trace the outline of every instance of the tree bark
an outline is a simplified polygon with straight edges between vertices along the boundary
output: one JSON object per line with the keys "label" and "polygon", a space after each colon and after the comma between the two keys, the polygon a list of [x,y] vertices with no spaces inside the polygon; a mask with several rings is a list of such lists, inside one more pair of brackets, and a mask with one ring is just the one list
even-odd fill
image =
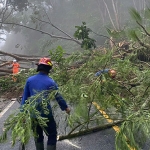
{"label": "tree bark", "polygon": [[0,54],[4,54],[4,55],[13,57],[14,58],[18,61],[24,60],[29,61],[38,61],[40,58],[41,57],[37,58],[39,57],[34,58],[36,57],[30,58],[27,56],[25,58],[25,54],[24,57],[21,57],[20,55],[6,52],[0,50]]}
{"label": "tree bark", "polygon": [[7,62],[0,64],[0,68],[4,66],[8,65],[12,62],[8,61],[10,62]]}
{"label": "tree bark", "polygon": [[65,135],[59,136],[58,141],[65,140],[63,139],[68,139],[76,137],[81,136],[92,133],[106,129],[110,128],[114,126],[123,122],[123,120],[119,120],[121,121],[116,121],[113,123],[105,124],[105,125],[92,128],[82,131],[81,131],[67,135]]}
{"label": "tree bark", "polygon": [[6,69],[0,68],[0,72],[11,73],[12,73],[12,69]]}

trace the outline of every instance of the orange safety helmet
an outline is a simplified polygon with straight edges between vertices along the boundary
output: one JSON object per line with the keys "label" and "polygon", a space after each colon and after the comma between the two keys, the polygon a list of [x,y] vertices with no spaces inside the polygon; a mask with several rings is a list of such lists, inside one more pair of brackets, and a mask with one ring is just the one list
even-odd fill
{"label": "orange safety helmet", "polygon": [[115,78],[116,76],[116,71],[114,69],[110,69],[109,71],[109,75],[111,78]]}
{"label": "orange safety helmet", "polygon": [[38,65],[43,64],[44,65],[51,66],[52,68],[53,65],[50,59],[51,58],[49,58],[43,57],[45,58],[41,58],[39,61]]}

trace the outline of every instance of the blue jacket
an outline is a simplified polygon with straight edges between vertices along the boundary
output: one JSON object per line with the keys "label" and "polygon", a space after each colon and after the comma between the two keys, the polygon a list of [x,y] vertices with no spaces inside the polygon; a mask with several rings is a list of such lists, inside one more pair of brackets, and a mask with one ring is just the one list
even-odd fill
{"label": "blue jacket", "polygon": [[[47,92],[51,90],[58,90],[58,86],[54,80],[47,75],[41,72],[39,72],[39,73],[35,75],[28,78],[26,82],[26,84],[24,88],[24,91],[21,103],[21,105],[24,105],[27,99],[32,96],[36,95],[36,94],[41,92],[43,91],[47,91]],[[61,110],[65,110],[68,107],[65,100],[63,98],[58,92],[55,96],[55,98],[59,105],[61,109]],[[47,107],[49,110],[49,114],[52,115],[52,114],[50,103],[48,103]],[[39,107],[36,109],[42,112],[41,109],[43,109]],[[46,98],[48,94],[44,94],[45,98]],[[39,104],[42,101],[38,99]],[[42,116],[46,116],[45,115],[41,113]]]}
{"label": "blue jacket", "polygon": [[104,69],[102,70],[101,70],[96,73],[95,72],[95,76],[99,76],[104,73],[108,73],[110,69]]}

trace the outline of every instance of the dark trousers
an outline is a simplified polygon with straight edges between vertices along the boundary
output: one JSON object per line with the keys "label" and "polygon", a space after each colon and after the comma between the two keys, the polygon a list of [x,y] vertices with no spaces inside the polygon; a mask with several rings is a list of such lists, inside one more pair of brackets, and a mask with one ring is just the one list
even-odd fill
{"label": "dark trousers", "polygon": [[[47,145],[56,145],[57,139],[57,134],[56,123],[53,117],[51,118],[49,118],[49,122],[47,123],[47,127],[44,128],[45,133],[48,137]],[[40,126],[41,125],[36,125],[36,129],[35,129],[37,134],[37,138],[35,139],[37,143],[43,142],[44,141],[43,130]]]}

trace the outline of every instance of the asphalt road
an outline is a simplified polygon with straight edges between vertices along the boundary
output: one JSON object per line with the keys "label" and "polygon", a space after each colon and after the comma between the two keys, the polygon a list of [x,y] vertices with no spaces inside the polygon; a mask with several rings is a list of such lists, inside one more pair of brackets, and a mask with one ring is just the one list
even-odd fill
{"label": "asphalt road", "polygon": [[[57,144],[57,150],[115,150],[115,131],[111,128],[109,129],[108,129],[90,134],[67,140],[58,141]],[[1,113],[0,116],[0,134],[2,133],[3,125],[3,123],[8,116],[16,109],[20,106],[19,105],[17,102],[11,102],[10,106],[9,104],[9,108],[5,113]],[[11,140],[8,134],[9,140],[5,143],[0,144],[0,150],[19,150],[19,146],[20,144],[18,141],[14,147],[11,146]],[[27,146],[26,145],[26,150],[35,150],[34,141],[32,137],[31,139]],[[143,147],[144,148],[140,150],[150,150],[150,145],[148,141]],[[58,128],[58,132],[59,134],[62,133],[62,129]],[[47,137],[45,137],[45,150],[46,150],[46,143]]]}

